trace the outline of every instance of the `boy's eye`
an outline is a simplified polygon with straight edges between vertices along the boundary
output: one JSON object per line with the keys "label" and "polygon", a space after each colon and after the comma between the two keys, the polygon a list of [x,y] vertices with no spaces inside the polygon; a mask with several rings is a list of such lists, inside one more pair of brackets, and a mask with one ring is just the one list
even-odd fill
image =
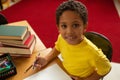
{"label": "boy's eye", "polygon": [[68,25],[61,25],[61,26],[64,30],[67,26]]}
{"label": "boy's eye", "polygon": [[79,27],[79,24],[73,24],[73,26],[71,27],[75,28]]}

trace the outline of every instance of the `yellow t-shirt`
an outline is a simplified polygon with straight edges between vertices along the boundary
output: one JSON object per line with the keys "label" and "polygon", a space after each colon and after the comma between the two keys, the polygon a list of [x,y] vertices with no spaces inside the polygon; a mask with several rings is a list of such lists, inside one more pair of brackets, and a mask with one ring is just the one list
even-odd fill
{"label": "yellow t-shirt", "polygon": [[59,35],[58,39],[55,44],[55,48],[61,53],[63,60],[63,65],[64,67],[67,71],[69,73],[72,75],[82,77],[86,77],[90,75],[96,70],[99,75],[104,75],[110,71],[111,66],[109,61],[106,57],[101,50],[102,49],[99,49],[90,41],[85,37],[84,36],[84,40],[79,44],[75,45],[71,45],[66,42],[62,37],[63,36]]}

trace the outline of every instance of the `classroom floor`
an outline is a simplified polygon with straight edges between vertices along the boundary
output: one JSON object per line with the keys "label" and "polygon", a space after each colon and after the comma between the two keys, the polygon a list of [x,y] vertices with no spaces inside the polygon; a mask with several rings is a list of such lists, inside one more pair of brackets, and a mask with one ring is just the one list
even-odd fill
{"label": "classroom floor", "polygon": [[[14,2],[13,2],[10,0],[9,1],[9,3],[3,4],[3,10],[19,2],[20,1],[22,0],[14,0]],[[119,17],[120,15],[120,2],[118,0],[114,0],[114,3],[117,10]]]}

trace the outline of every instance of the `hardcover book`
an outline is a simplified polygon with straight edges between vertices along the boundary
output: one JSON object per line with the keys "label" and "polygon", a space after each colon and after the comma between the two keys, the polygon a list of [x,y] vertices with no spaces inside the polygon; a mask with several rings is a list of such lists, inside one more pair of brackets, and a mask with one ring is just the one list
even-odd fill
{"label": "hardcover book", "polygon": [[19,45],[24,44],[27,39],[28,39],[31,34],[28,30],[26,34],[23,39],[24,40],[20,40],[8,39],[0,39],[0,41],[2,44],[13,45]]}
{"label": "hardcover book", "polygon": [[30,35],[29,36],[23,44],[11,43],[7,43],[3,42],[1,43],[3,47],[14,47],[25,48],[29,48],[32,43],[35,39],[35,35],[32,34]]}
{"label": "hardcover book", "polygon": [[0,39],[9,39],[22,40],[27,32],[27,30],[28,30],[26,26],[14,26],[4,25],[0,25]]}
{"label": "hardcover book", "polygon": [[2,47],[1,45],[0,50],[1,55],[3,53],[17,54],[32,54],[33,51],[35,46],[36,40],[34,38],[34,40],[29,48],[24,48],[10,47]]}

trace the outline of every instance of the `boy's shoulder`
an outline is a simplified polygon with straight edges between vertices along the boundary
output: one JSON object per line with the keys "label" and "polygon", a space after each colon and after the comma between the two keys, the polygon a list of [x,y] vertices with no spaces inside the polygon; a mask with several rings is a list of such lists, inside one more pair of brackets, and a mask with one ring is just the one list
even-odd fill
{"label": "boy's shoulder", "polygon": [[86,47],[87,45],[90,49],[94,49],[98,50],[98,48],[95,44],[85,37],[84,38],[84,42],[86,43]]}

